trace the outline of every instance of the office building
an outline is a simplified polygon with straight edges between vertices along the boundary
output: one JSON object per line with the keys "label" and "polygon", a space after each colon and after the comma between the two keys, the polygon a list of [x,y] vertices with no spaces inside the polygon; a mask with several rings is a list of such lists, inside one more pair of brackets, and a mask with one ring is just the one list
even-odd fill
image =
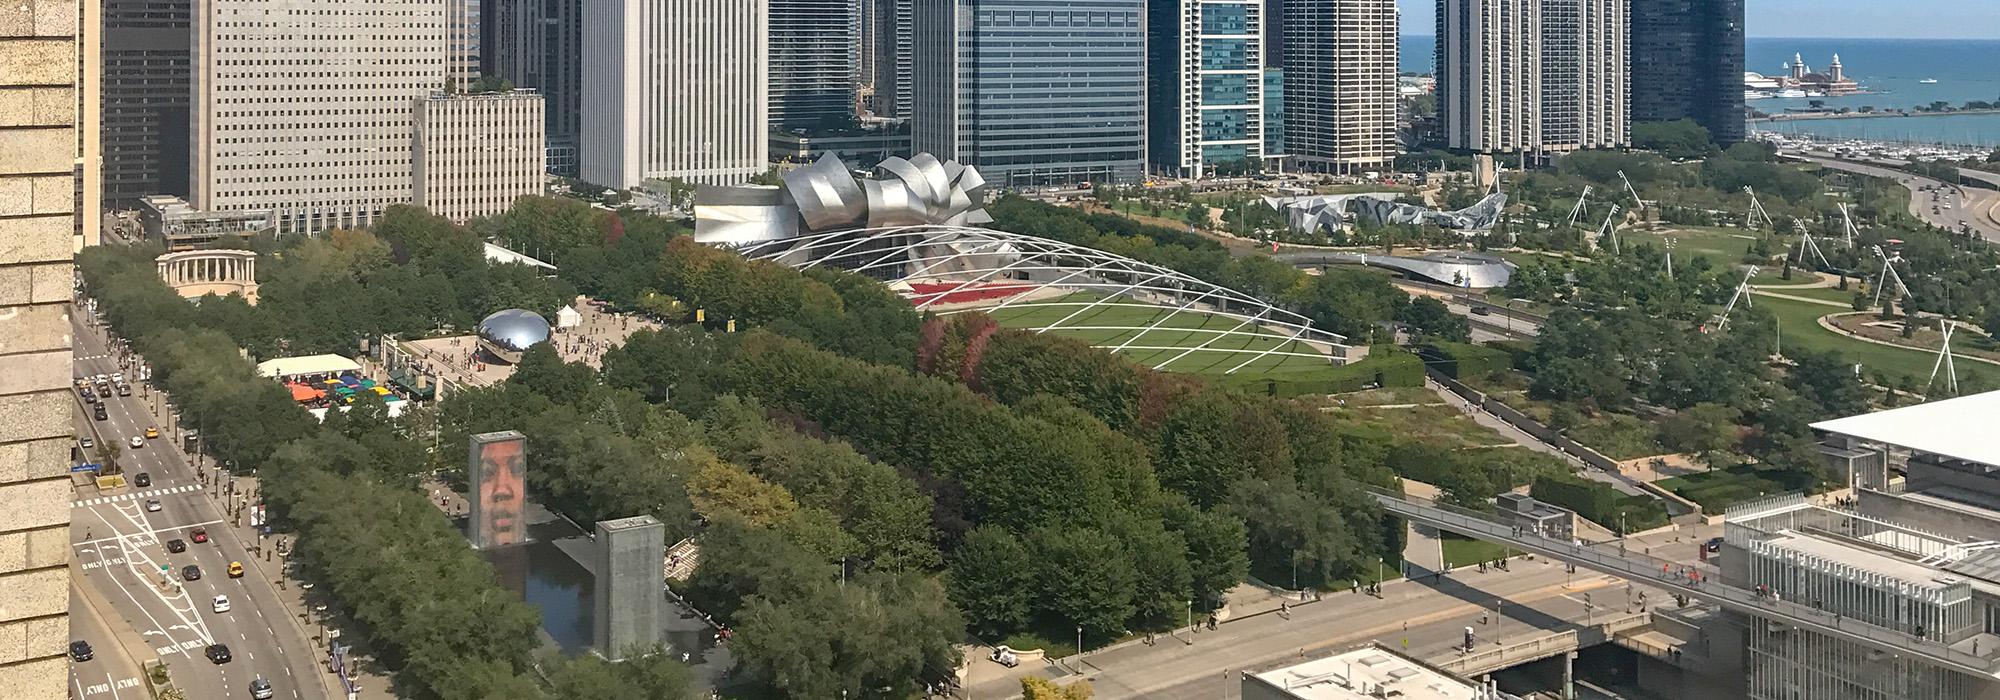
{"label": "office building", "polygon": [[1399,150],[1396,133],[1399,100],[1396,83],[1398,64],[1398,16],[1395,0],[1297,0],[1281,3],[1283,8],[1284,136],[1286,152],[1292,164],[1306,170],[1346,173],[1386,169]]}
{"label": "office building", "polygon": [[862,71],[870,85],[870,92],[866,105],[869,112],[880,118],[905,119],[910,116],[911,107],[913,0],[871,0],[866,6],[867,19],[863,50]]}
{"label": "office building", "polygon": [[69,468],[74,444],[70,299],[74,275],[71,258],[76,217],[79,143],[77,86],[82,73],[78,15],[95,16],[75,3],[53,0],[14,0],[0,13],[7,28],[0,35],[0,140],[0,272],[0,317],[6,318],[5,379],[0,385],[0,497],[0,542],[6,543],[0,566],[0,659],[0,694],[11,700],[65,700],[72,686],[69,661],[72,539],[68,530],[74,493]]}
{"label": "office building", "polygon": [[357,0],[306,7],[290,0],[210,0],[196,31],[192,205],[205,211],[271,210],[281,232],[311,232],[334,228],[369,226],[387,206],[411,201],[412,103],[444,85],[451,71],[449,0]]}
{"label": "office building", "polygon": [[468,88],[472,82],[481,76],[484,34],[483,25],[486,11],[482,7],[482,0],[446,0],[449,26],[449,72],[451,89],[463,90]]}
{"label": "office building", "polygon": [[1447,147],[1486,153],[1514,153],[1536,157],[1585,148],[1619,148],[1629,143],[1629,0],[1439,0],[1437,23],[1437,95]]}
{"label": "office building", "polygon": [[853,122],[857,73],[856,57],[859,22],[857,0],[765,0],[768,4],[768,119],[773,129],[814,132],[838,128]]}
{"label": "office building", "polygon": [[1264,95],[1264,141],[1263,148],[1266,161],[1265,170],[1282,170],[1286,151],[1284,123],[1284,70],[1268,63],[1263,76]]}
{"label": "office building", "polygon": [[1371,644],[1331,656],[1315,659],[1268,671],[1241,673],[1238,696],[1244,700],[1380,700],[1388,697],[1406,700],[1520,700],[1515,696],[1502,692],[1494,682],[1468,680],[1384,646]]}
{"label": "office building", "polygon": [[433,214],[461,223],[473,218],[501,215],[518,197],[541,194],[545,176],[544,99],[532,90],[519,89],[503,93],[467,94],[436,93],[415,102],[415,135],[413,173],[413,201]]}
{"label": "office building", "polygon": [[187,251],[211,245],[222,239],[239,240],[272,230],[273,224],[271,213],[267,211],[245,210],[223,213],[198,211],[182,198],[164,194],[142,197],[138,206],[138,218],[145,236],[150,241],[160,242],[167,252]]}
{"label": "office building", "polygon": [[913,35],[912,151],[976,166],[990,184],[1006,187],[1138,180],[1145,169],[1145,0],[1080,0],[1053,5],[1037,0],[989,0],[974,6],[970,0],[916,0]]}
{"label": "office building", "polygon": [[1741,141],[1746,137],[1743,77],[1745,70],[1744,0],[1649,0],[1631,4],[1631,117],[1634,122],[1664,122],[1689,119],[1708,129],[1713,140],[1724,145]]}
{"label": "office building", "polygon": [[482,73],[504,79],[515,87],[536,89],[545,99],[546,137],[551,149],[550,172],[575,177],[575,148],[580,131],[582,71],[582,24],[583,0],[482,0],[487,13],[482,26]]}
{"label": "office building", "polygon": [[111,0],[101,3],[102,22],[99,82],[100,118],[96,123],[101,141],[102,206],[130,210],[145,196],[157,194],[187,195],[190,142],[189,103],[191,88],[191,0]]}
{"label": "office building", "polygon": [[1151,0],[1148,9],[1148,159],[1152,170],[1174,176],[1195,178],[1252,173],[1262,170],[1266,130],[1262,36],[1263,0]]}
{"label": "office building", "polygon": [[581,180],[624,190],[650,179],[679,178],[691,184],[737,184],[768,168],[766,5],[764,0],[588,0],[584,9],[583,104],[589,105],[581,125],[579,168]]}
{"label": "office building", "polygon": [[[1988,660],[2000,657],[2000,476],[2000,444],[1990,439],[1991,428],[2000,411],[2000,391],[1813,423],[1836,478],[1853,487],[1851,506],[1820,505],[1793,494],[1740,503],[1727,511],[1720,568],[1725,583],[1753,589],[1778,600],[1807,604],[1854,620],[1894,630]],[[1744,627],[1746,694],[1752,699],[1849,698],[1860,700],[1937,700],[1994,697],[2000,688],[1991,677],[1975,676],[1932,665],[1922,654],[1892,654],[1774,620],[1735,615],[1737,624]]]}

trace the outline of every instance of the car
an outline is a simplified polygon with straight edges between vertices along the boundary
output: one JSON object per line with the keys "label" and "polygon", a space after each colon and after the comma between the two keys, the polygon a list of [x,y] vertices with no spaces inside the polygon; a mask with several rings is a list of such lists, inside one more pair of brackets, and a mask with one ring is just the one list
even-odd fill
{"label": "car", "polygon": [[91,661],[94,657],[94,652],[92,648],[86,641],[80,640],[73,640],[69,646],[69,654],[73,661],[78,662]]}
{"label": "car", "polygon": [[261,677],[257,677],[250,682],[249,689],[253,700],[269,700],[274,697],[273,685],[267,680]]}
{"label": "car", "polygon": [[135,449],[139,448],[143,448],[145,445],[144,439],[138,436],[133,436],[128,439],[128,446]]}
{"label": "car", "polygon": [[1002,645],[995,648],[989,656],[991,660],[1007,668],[1013,668],[1019,666],[1019,659],[1016,653],[1007,646]]}
{"label": "car", "polygon": [[162,502],[158,499],[148,499],[145,504],[145,510],[148,512],[160,512],[162,509]]}
{"label": "car", "polygon": [[225,613],[231,611],[231,605],[227,595],[216,595],[212,602],[212,610],[216,613]]}
{"label": "car", "polygon": [[94,404],[97,402],[98,398],[95,393],[88,389],[81,390],[81,396],[86,403],[87,404]]}
{"label": "car", "polygon": [[214,664],[221,664],[228,663],[232,658],[231,652],[227,646],[222,644],[212,644],[205,648],[205,656]]}
{"label": "car", "polygon": [[83,437],[79,439],[79,446],[83,449],[92,449],[95,445],[94,439],[90,437]]}
{"label": "car", "polygon": [[145,472],[140,472],[135,474],[133,482],[135,486],[143,488],[148,487],[153,483],[149,473]]}
{"label": "car", "polygon": [[227,569],[228,578],[240,578],[244,576],[245,569],[240,561],[231,561]]}
{"label": "car", "polygon": [[1473,306],[1471,309],[1471,313],[1475,315],[1479,315],[1483,316],[1490,315],[1491,311],[1490,307],[1484,306]]}
{"label": "car", "polygon": [[185,540],[177,539],[171,539],[166,542],[166,548],[169,553],[181,553],[186,551],[186,545]]}
{"label": "car", "polygon": [[1725,539],[1721,537],[1714,537],[1707,541],[1704,545],[1707,552],[1714,553],[1719,552]]}
{"label": "car", "polygon": [[101,403],[94,406],[93,416],[96,421],[104,421],[108,419],[108,417],[105,406]]}
{"label": "car", "polygon": [[184,580],[189,581],[201,580],[202,573],[198,565],[188,565],[183,568],[181,573]]}
{"label": "car", "polygon": [[190,539],[195,543],[206,543],[209,539],[204,527],[195,527],[190,532]]}
{"label": "car", "polygon": [[123,383],[119,383],[116,388],[118,396],[131,396],[131,391],[129,385]]}
{"label": "car", "polygon": [[149,426],[144,432],[144,437],[148,439],[156,439],[160,437],[160,432],[157,426]]}

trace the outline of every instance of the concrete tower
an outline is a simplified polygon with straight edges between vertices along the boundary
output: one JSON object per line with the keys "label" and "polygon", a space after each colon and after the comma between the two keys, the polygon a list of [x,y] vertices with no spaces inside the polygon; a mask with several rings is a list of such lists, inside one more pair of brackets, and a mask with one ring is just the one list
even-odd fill
{"label": "concrete tower", "polygon": [[597,522],[595,539],[599,556],[594,579],[594,644],[598,653],[608,659],[617,660],[630,650],[660,642],[664,609],[662,586],[666,543],[664,525],[650,515]]}

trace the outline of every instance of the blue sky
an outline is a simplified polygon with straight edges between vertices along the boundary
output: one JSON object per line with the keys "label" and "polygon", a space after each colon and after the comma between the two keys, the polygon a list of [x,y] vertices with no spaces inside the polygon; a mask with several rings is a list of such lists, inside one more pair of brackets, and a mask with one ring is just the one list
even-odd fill
{"label": "blue sky", "polygon": [[[1748,28],[1750,36],[1817,37],[1968,38],[2000,40],[2000,0],[1748,0]],[[1402,30],[1407,34],[1433,34],[1436,0],[1398,0],[1403,14]]]}

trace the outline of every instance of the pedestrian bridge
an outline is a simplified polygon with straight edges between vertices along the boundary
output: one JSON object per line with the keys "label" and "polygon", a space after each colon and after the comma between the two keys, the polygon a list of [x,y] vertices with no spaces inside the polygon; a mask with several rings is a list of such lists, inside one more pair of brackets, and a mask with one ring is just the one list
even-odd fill
{"label": "pedestrian bridge", "polygon": [[1676,573],[1680,564],[1642,554],[1625,551],[1619,543],[1582,544],[1575,541],[1546,538],[1494,520],[1488,515],[1382,489],[1370,487],[1371,495],[1390,513],[1415,522],[1552,558],[1584,568],[1708,601],[1736,611],[1857,643],[1886,653],[1918,659],[1950,670],[2000,680],[2000,662],[1956,649],[1945,644],[1788,601],[1775,601],[1751,591],[1705,578],[1696,584]]}

